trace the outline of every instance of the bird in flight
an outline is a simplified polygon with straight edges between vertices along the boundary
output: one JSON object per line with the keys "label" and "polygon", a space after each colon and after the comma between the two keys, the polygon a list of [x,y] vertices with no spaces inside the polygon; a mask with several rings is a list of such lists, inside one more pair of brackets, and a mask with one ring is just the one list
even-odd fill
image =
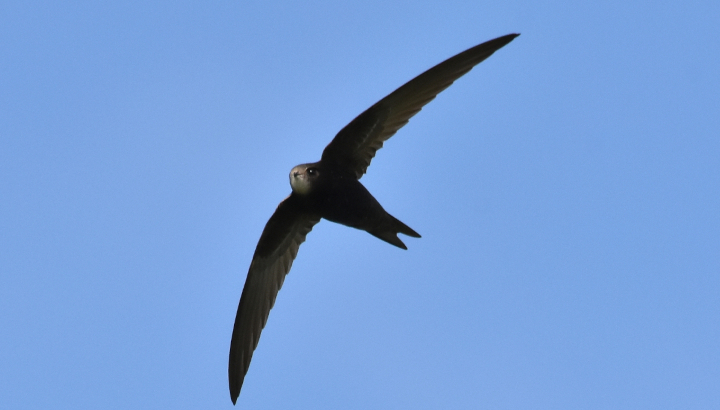
{"label": "bird in flight", "polygon": [[418,233],[388,213],[359,181],[378,149],[428,103],[457,79],[514,39],[520,34],[508,34],[473,47],[450,58],[419,75],[364,111],[341,130],[324,150],[319,162],[298,165],[290,171],[291,194],[281,202],[265,226],[254,253],[238,307],[231,340],[228,371],[230,394],[234,405],[237,400],[253,354],[274,302],[301,244],[313,227],[321,218],[365,231],[401,249],[408,249],[396,234],[401,233],[419,239]]}

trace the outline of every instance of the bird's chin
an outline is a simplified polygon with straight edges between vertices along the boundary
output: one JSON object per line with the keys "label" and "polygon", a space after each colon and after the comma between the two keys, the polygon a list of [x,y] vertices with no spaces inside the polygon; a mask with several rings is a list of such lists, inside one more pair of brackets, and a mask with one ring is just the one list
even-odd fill
{"label": "bird's chin", "polygon": [[306,179],[299,177],[291,176],[290,180],[292,191],[300,195],[306,195],[311,192],[311,187],[310,183]]}

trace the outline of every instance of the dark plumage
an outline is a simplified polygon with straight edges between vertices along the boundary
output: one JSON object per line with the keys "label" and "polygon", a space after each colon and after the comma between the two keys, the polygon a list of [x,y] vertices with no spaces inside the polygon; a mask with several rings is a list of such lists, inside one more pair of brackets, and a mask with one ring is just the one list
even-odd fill
{"label": "dark plumage", "polygon": [[381,100],[358,116],[340,131],[325,149],[319,162],[295,166],[290,173],[292,193],[282,201],[264,228],[253,257],[238,308],[231,341],[228,372],[231,398],[234,404],[238,397],[254,351],[278,292],[306,235],[321,218],[365,231],[397,247],[408,249],[396,234],[400,233],[413,237],[421,237],[415,231],[388,213],[359,181],[378,149],[427,103],[461,76],[519,35],[509,34],[471,48],[439,64],[416,77]]}

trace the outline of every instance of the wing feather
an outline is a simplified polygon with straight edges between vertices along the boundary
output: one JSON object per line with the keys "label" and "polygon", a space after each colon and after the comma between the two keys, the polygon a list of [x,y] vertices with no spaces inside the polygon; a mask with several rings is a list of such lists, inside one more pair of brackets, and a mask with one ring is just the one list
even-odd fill
{"label": "wing feather", "polygon": [[304,212],[296,196],[292,194],[281,203],[266,224],[254,254],[240,300],[236,317],[231,341],[228,370],[231,398],[234,404],[238,397],[254,351],[257,346],[259,339],[277,295],[298,252],[300,245],[320,218]]}
{"label": "wing feather", "polygon": [[324,150],[321,159],[323,163],[353,175],[359,179],[366,171],[377,150],[381,149],[384,142],[391,137],[428,103],[460,77],[518,36],[520,34],[509,34],[476,46],[448,59],[419,75],[372,106],[357,117],[341,130]]}

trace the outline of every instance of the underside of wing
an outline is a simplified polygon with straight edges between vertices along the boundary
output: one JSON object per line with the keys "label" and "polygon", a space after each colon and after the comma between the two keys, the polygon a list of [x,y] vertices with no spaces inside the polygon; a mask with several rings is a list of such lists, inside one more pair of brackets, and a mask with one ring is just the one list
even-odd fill
{"label": "underside of wing", "polygon": [[278,292],[297,254],[300,245],[320,218],[306,213],[295,195],[291,195],[281,203],[266,225],[256,248],[249,270],[238,308],[231,341],[228,370],[230,392],[233,403],[237,400],[254,351],[257,346],[260,335],[266,323],[270,310],[273,306]]}
{"label": "underside of wing", "polygon": [[481,44],[448,59],[419,75],[378,102],[357,117],[339,132],[333,140],[325,149],[322,155],[322,162],[353,175],[359,179],[366,171],[376,151],[382,147],[384,142],[393,135],[430,101],[460,77],[518,36],[520,34],[509,34]]}

